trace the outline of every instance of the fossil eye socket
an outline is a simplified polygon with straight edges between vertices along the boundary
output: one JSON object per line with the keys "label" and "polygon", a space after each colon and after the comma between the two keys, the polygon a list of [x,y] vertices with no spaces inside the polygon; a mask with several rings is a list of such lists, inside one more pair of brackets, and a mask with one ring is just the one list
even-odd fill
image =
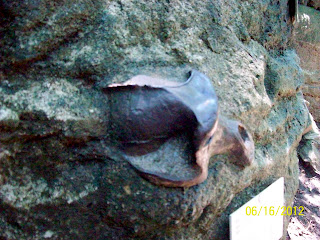
{"label": "fossil eye socket", "polygon": [[212,136],[207,140],[205,145],[206,145],[210,144],[213,138],[213,136]]}
{"label": "fossil eye socket", "polygon": [[249,138],[249,137],[247,132],[243,126],[239,125],[238,128],[238,132],[239,130],[240,135],[244,142],[250,139]]}

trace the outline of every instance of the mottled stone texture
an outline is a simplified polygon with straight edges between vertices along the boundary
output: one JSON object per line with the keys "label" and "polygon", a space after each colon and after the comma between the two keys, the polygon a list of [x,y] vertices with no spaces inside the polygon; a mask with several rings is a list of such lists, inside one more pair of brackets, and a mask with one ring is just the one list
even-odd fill
{"label": "mottled stone texture", "polygon": [[315,8],[316,9],[320,9],[320,0],[299,0],[299,2],[298,0],[299,4],[304,5]]}
{"label": "mottled stone texture", "polygon": [[[295,31],[294,46],[300,58],[302,68],[305,81],[305,85],[303,87],[303,93],[305,98],[310,104],[308,107],[314,118],[315,122],[320,122],[320,23],[320,11],[316,10],[313,8],[300,5],[299,8],[299,12],[298,21],[296,25]],[[319,4],[320,7],[320,1]]]}
{"label": "mottled stone texture", "polygon": [[[196,1],[173,0],[169,1],[126,0],[112,1],[47,1],[27,0],[21,1],[1,1],[0,84],[0,238],[9,239],[228,239],[228,214],[281,176],[285,176],[285,196],[287,205],[291,205],[298,186],[298,163],[296,148],[308,123],[308,112],[301,93],[302,75],[297,55],[287,46],[292,30],[289,20],[287,1],[262,0]],[[204,73],[211,79],[219,98],[221,111],[224,115],[238,120],[245,124],[254,137],[256,148],[254,164],[243,169],[230,163],[229,159],[237,156],[219,155],[211,159],[208,178],[204,183],[187,189],[158,187],[140,177],[120,155],[111,147],[112,140],[109,133],[108,99],[102,89],[112,82],[122,82],[137,74],[157,74],[176,81],[184,81],[188,71],[194,68]],[[173,153],[180,147],[174,142],[162,153],[162,158],[175,160]],[[285,228],[289,219],[285,218]]]}

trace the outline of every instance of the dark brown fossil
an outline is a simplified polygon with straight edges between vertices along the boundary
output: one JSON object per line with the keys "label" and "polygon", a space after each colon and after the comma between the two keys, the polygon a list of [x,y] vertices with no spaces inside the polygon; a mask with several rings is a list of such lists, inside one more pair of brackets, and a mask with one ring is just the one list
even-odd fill
{"label": "dark brown fossil", "polygon": [[289,16],[291,23],[293,23],[294,24],[297,19],[298,9],[298,0],[289,0],[288,3],[288,8]]}
{"label": "dark brown fossil", "polygon": [[162,79],[143,75],[136,76],[124,83],[109,85],[105,92],[109,94],[110,118],[110,132],[125,156],[142,156],[151,152],[155,151],[169,139],[182,133],[187,133],[193,144],[195,163],[189,167],[197,174],[187,174],[183,177],[172,176],[160,171],[153,171],[134,164],[130,157],[126,158],[142,176],[156,184],[172,187],[188,187],[201,183],[207,178],[209,158],[215,154],[229,153],[238,157],[235,164],[242,167],[250,164],[253,160],[254,144],[252,138],[243,125],[238,122],[218,117],[218,100],[211,82],[205,75],[193,69],[188,80],[183,83],[170,82]]}

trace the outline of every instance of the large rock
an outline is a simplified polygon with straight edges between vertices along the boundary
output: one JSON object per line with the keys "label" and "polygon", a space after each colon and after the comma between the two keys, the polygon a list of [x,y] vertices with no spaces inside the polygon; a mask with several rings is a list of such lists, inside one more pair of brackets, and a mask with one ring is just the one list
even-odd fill
{"label": "large rock", "polygon": [[301,64],[302,69],[303,67],[303,72],[305,83],[302,90],[305,98],[310,104],[308,107],[314,118],[315,122],[320,122],[320,24],[319,26],[320,18],[320,12],[310,7],[299,5],[299,12],[298,21],[296,25],[295,31],[294,46],[300,58]]}
{"label": "large rock", "polygon": [[[296,150],[304,130],[308,124],[308,112],[300,91],[302,75],[297,55],[286,46],[292,29],[288,19],[287,1],[283,0],[276,3],[270,0],[258,1],[133,1],[1,1],[1,25],[4,35],[0,42],[1,55],[0,96],[0,237],[7,239],[192,239],[228,239],[228,214],[240,206],[279,177],[285,176],[285,204],[291,205],[298,186],[298,162]],[[219,98],[221,114],[242,121],[254,137],[256,147],[254,164],[243,169],[231,164],[228,159],[236,156],[219,155],[211,159],[208,178],[204,183],[187,189],[159,187],[141,178],[110,146],[108,107],[108,97],[102,89],[112,82],[122,82],[137,74],[157,74],[176,81],[184,81],[187,73],[192,68],[198,69],[211,79]],[[162,157],[171,159],[176,148],[174,144]],[[289,221],[285,218],[284,234]]]}

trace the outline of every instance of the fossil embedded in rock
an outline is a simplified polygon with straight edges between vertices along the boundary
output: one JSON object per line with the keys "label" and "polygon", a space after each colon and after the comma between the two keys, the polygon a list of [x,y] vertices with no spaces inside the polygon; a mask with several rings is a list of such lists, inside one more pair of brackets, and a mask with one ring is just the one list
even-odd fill
{"label": "fossil embedded in rock", "polygon": [[110,118],[110,128],[111,136],[117,141],[119,146],[126,155],[133,156],[145,155],[155,150],[170,138],[186,132],[192,140],[195,162],[191,167],[197,170],[197,175],[188,178],[171,176],[160,171],[151,171],[146,168],[133,165],[142,176],[157,184],[172,187],[189,187],[203,182],[207,177],[209,160],[211,156],[223,153],[232,153],[240,156],[236,164],[242,166],[249,165],[253,159],[254,144],[251,137],[242,124],[235,121],[218,119],[218,100],[211,82],[205,75],[197,71],[193,70],[185,83],[178,83],[143,75],[136,76],[124,83],[110,85],[105,90],[109,96]]}

